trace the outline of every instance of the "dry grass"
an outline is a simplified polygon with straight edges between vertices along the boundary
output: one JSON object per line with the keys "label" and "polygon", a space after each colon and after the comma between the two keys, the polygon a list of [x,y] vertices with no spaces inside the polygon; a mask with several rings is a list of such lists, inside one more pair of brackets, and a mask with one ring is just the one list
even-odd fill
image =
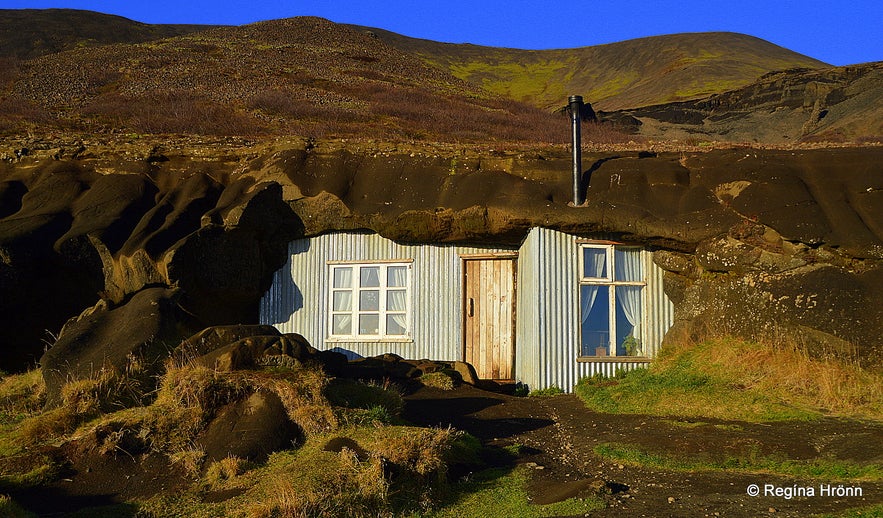
{"label": "dry grass", "polygon": [[[360,517],[406,515],[410,512],[424,511],[437,504],[446,487],[446,458],[459,433],[446,429],[429,429],[395,426],[371,426],[338,430],[333,438],[345,437],[358,445],[364,451],[356,452],[344,446],[339,452],[326,450],[325,445],[331,435],[315,436],[295,452],[284,452],[272,456],[267,466],[250,472],[239,479],[255,477],[258,481],[244,498],[251,503],[245,515],[252,517],[282,516],[287,517],[319,516],[324,517],[347,516]],[[247,484],[246,480],[237,480],[241,484]]]}
{"label": "dry grass", "polygon": [[250,462],[244,459],[231,455],[220,460],[213,462],[207,468],[202,482],[211,488],[216,489],[225,485],[228,481],[232,481],[254,466]]}
{"label": "dry grass", "polygon": [[384,472],[384,461],[378,456],[372,456],[361,462],[351,450],[345,449],[338,453],[324,451],[309,444],[294,457],[280,460],[279,455],[264,475],[255,491],[261,494],[260,498],[253,499],[245,513],[249,518],[282,517],[333,517],[337,516],[366,517],[388,515],[388,493],[389,485]]}
{"label": "dry grass", "polygon": [[0,377],[0,424],[17,422],[23,418],[39,412],[45,402],[45,384],[40,370],[34,369],[21,374],[7,375]]}
{"label": "dry grass", "polygon": [[728,337],[708,338],[700,343],[668,347],[648,369],[633,371],[613,380],[585,378],[577,386],[576,391],[591,407],[601,411],[764,421],[794,419],[810,419],[824,415],[832,415],[883,420],[883,376],[831,359],[821,360],[810,357],[798,346],[791,344],[759,344]]}
{"label": "dry grass", "polygon": [[449,372],[441,371],[434,372],[428,373],[419,377],[419,382],[426,386],[437,388],[443,390],[453,390],[455,387],[455,379]]}
{"label": "dry grass", "polygon": [[707,345],[691,351],[687,348],[669,351],[663,359],[691,353],[694,363],[704,372],[712,376],[732,379],[732,383],[741,390],[763,392],[786,401],[790,401],[831,414],[883,418],[883,377],[854,365],[831,359],[820,360],[810,357],[799,345],[790,343],[774,345],[752,343],[729,338],[710,340]]}

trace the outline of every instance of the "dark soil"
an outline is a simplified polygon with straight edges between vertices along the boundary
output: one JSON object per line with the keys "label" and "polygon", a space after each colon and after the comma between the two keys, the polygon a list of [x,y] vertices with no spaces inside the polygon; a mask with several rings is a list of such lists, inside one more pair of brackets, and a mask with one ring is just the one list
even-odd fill
{"label": "dark soil", "polygon": [[[588,410],[576,396],[517,397],[464,385],[452,391],[423,387],[407,395],[403,418],[419,426],[450,426],[473,434],[492,452],[520,444],[520,457],[487,454],[488,467],[522,465],[534,469],[529,492],[534,503],[546,504],[572,497],[600,496],[608,506],[590,516],[700,517],[705,516],[751,517],[767,515],[794,516],[836,512],[883,503],[883,483],[819,479],[798,479],[780,476],[729,471],[684,472],[624,465],[601,458],[592,450],[601,443],[629,444],[654,453],[717,458],[741,454],[777,455],[794,460],[835,459],[862,464],[883,464],[883,424],[831,418],[804,422],[763,423],[601,414]],[[62,516],[82,508],[114,506],[122,514],[133,513],[122,503],[182,489],[193,483],[180,466],[170,465],[165,457],[156,455],[85,455],[74,443],[61,448],[30,455],[37,457],[48,456],[65,465],[60,479],[51,484],[11,495],[18,503],[42,516]],[[779,488],[814,487],[815,497],[749,496],[746,491],[751,484],[771,484]],[[864,496],[839,498],[820,495],[820,484],[860,487]],[[221,501],[234,494],[204,494],[206,501]],[[23,456],[6,462],[30,462]]]}
{"label": "dark soil", "polygon": [[[656,453],[724,458],[738,453],[782,456],[794,460],[835,459],[862,464],[883,462],[883,424],[831,418],[808,422],[752,423],[734,421],[671,419],[639,415],[610,415],[588,411],[579,399],[570,394],[547,398],[515,397],[464,386],[450,392],[425,387],[406,397],[405,419],[424,426],[450,426],[469,432],[491,447],[522,445],[518,463],[534,468],[531,497],[537,504],[598,494],[607,502],[607,507],[591,516],[716,516],[753,517],[761,515],[792,516],[834,512],[883,503],[883,483],[804,479],[730,471],[681,472],[630,466],[604,460],[592,451],[600,443],[630,444]],[[813,487],[815,497],[763,496],[766,483],[780,488]],[[820,496],[820,484],[861,488],[863,497],[840,497]],[[746,493],[751,484],[760,485],[761,495],[753,498]]]}

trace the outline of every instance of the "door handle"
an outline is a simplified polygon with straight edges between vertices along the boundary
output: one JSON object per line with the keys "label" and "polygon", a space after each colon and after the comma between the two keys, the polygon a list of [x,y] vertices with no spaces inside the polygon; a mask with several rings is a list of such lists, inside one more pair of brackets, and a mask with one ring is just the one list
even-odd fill
{"label": "door handle", "polygon": [[468,316],[473,318],[474,314],[474,300],[473,298],[469,298]]}

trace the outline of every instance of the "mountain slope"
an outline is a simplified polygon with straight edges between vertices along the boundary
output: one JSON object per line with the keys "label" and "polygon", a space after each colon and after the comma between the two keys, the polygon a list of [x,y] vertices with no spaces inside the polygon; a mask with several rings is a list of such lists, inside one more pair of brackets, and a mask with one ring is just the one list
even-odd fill
{"label": "mountain slope", "polygon": [[207,25],[153,25],[140,23],[123,17],[89,11],[69,9],[26,9],[20,10],[0,9],[0,57],[12,57],[20,59],[29,59],[44,55],[87,46],[105,45],[115,43],[138,43],[206,30],[215,27]]}
{"label": "mountain slope", "polygon": [[454,139],[566,140],[567,126],[547,112],[496,96],[365,34],[320,18],[303,17],[263,22],[237,27],[222,27],[191,34],[135,44],[118,44],[78,48],[21,62],[16,77],[10,82],[5,100],[0,90],[0,131],[20,131],[26,124],[53,125],[94,132],[119,131],[142,133],[186,133],[231,135],[282,134]]}
{"label": "mountain slope", "polygon": [[613,114],[601,114],[610,119],[632,117],[641,122],[639,129],[641,135],[655,139],[697,139],[740,142],[766,142],[823,141],[834,142],[876,140],[883,138],[883,62],[814,70],[799,70],[769,74],[747,86],[703,99],[638,108]]}
{"label": "mountain slope", "polygon": [[393,46],[412,53],[460,78],[480,85],[487,90],[545,108],[559,107],[570,94],[581,94],[599,110],[616,110],[698,98],[745,86],[768,72],[796,68],[812,68],[829,67],[825,63],[780,47],[755,37],[733,33],[692,33],[650,37],[591,47],[536,51],[487,47],[465,44],[448,44],[412,38],[381,30],[359,27],[362,31],[369,31]]}

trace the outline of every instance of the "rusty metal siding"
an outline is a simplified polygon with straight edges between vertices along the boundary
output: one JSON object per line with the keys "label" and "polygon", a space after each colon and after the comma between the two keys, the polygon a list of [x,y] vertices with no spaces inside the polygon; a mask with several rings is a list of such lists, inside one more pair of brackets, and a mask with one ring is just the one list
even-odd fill
{"label": "rusty metal siding", "polygon": [[[625,371],[647,366],[649,362],[605,360],[601,361],[579,360],[579,245],[575,236],[548,229],[533,228],[525,239],[519,254],[518,339],[519,349],[516,372],[517,379],[532,389],[541,389],[556,385],[569,393],[580,378],[597,374],[612,376],[619,370]],[[673,306],[662,290],[662,270],[652,262],[652,254],[646,250],[642,252],[647,280],[644,295],[644,330],[642,340],[650,357],[655,355],[665,333],[673,323]]]}
{"label": "rusty metal siding", "polygon": [[[352,358],[394,353],[406,358],[418,359],[425,358],[450,361],[462,359],[462,280],[463,276],[461,255],[513,252],[512,248],[486,247],[468,247],[452,245],[403,245],[375,234],[365,233],[339,232],[293,241],[289,246],[290,260],[274,277],[273,285],[261,301],[259,321],[277,326],[282,332],[300,333],[317,348],[338,350]],[[345,341],[328,339],[327,324],[329,261],[402,261],[411,263],[410,340]]]}

